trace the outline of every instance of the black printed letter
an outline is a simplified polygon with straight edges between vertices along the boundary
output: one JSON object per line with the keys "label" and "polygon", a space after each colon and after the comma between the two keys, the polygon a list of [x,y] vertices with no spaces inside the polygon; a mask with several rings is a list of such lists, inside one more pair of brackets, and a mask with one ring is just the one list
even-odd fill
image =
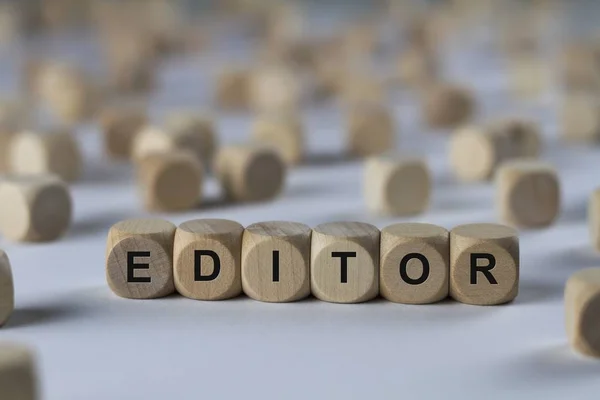
{"label": "black printed letter", "polygon": [[[430,272],[430,268],[429,263],[427,259],[423,254],[417,253],[409,253],[401,260],[399,269],[400,275],[402,280],[411,285],[418,285],[424,283],[428,278]],[[414,258],[422,262],[422,273],[420,277],[416,279],[410,278],[407,273],[407,265],[409,261]]]}
{"label": "black printed letter", "polygon": [[350,257],[356,257],[356,252],[332,252],[332,257],[340,257],[341,259],[341,283],[347,283],[347,258]]}
{"label": "black printed letter", "polygon": [[[491,254],[487,253],[471,253],[471,263],[470,284],[477,284],[477,272],[482,272],[490,284],[497,284],[496,280],[490,271],[495,267],[496,263],[495,257]],[[478,259],[485,259],[488,261],[488,265],[484,266],[477,266]]]}
{"label": "black printed letter", "polygon": [[[194,281],[211,281],[217,278],[220,272],[220,259],[216,253],[211,250],[194,250]],[[202,275],[201,266],[201,256],[208,256],[212,258],[214,266],[213,271],[210,275]]]}
{"label": "black printed letter", "polygon": [[136,269],[149,269],[149,264],[136,264],[134,259],[137,257],[150,257],[150,251],[141,251],[137,252],[127,252],[127,283],[151,283],[151,277],[135,277],[134,273]]}

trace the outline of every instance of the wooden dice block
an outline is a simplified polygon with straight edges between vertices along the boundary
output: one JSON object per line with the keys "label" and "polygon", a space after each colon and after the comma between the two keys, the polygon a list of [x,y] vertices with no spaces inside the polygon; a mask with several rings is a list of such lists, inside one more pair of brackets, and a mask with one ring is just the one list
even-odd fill
{"label": "wooden dice block", "polygon": [[398,216],[419,214],[428,207],[432,183],[429,169],[424,159],[416,157],[388,154],[369,158],[366,162],[363,189],[368,209],[374,213]]}
{"label": "wooden dice block", "polygon": [[14,286],[11,266],[8,257],[4,251],[0,250],[0,328],[4,325],[14,310]]}
{"label": "wooden dice block", "polygon": [[314,296],[321,300],[336,303],[357,303],[371,300],[379,294],[379,255],[380,233],[377,228],[369,224],[357,222],[334,222],[319,225],[313,229],[311,244],[311,289]]}
{"label": "wooden dice block", "polygon": [[10,133],[15,133],[23,126],[27,119],[28,110],[23,102],[15,99],[0,99],[0,131]]}
{"label": "wooden dice block", "polygon": [[435,84],[428,88],[424,95],[423,112],[428,125],[433,128],[454,128],[467,122],[473,115],[475,111],[475,100],[472,93],[467,89],[459,86],[447,84]]}
{"label": "wooden dice block", "polygon": [[287,114],[270,114],[259,118],[255,123],[252,131],[252,135],[255,140],[270,145],[278,150],[283,160],[289,165],[293,165],[297,164],[303,159],[305,151],[304,129],[299,116]]}
{"label": "wooden dice block", "polygon": [[599,189],[594,190],[590,196],[588,206],[588,223],[591,241],[593,246],[596,250],[600,250],[600,187]]}
{"label": "wooden dice block", "polygon": [[250,84],[250,93],[252,105],[255,110],[259,112],[270,113],[290,113],[295,111],[300,107],[302,100],[302,95],[301,86],[296,74],[291,68],[276,66],[274,67],[266,67],[256,70],[252,76]]}
{"label": "wooden dice block", "polygon": [[391,150],[395,147],[396,137],[396,128],[394,119],[389,109],[382,105],[377,103],[361,103],[354,106],[349,110],[348,117],[347,144],[349,153],[354,156],[362,157],[380,154],[386,151]]}
{"label": "wooden dice block", "polygon": [[466,304],[483,305],[495,305],[510,302],[517,296],[519,283],[519,244],[517,232],[509,227],[496,224],[468,224],[454,227],[450,233],[450,296],[456,300]]}
{"label": "wooden dice block", "polygon": [[561,126],[560,130],[562,138],[568,141],[588,143],[595,143],[600,142],[600,99],[599,95],[582,92],[575,92],[564,95],[561,113]]}
{"label": "wooden dice block", "polygon": [[11,400],[37,400],[39,395],[39,390],[37,381],[36,364],[35,356],[31,350],[23,345],[14,343],[2,343],[0,346],[0,388],[2,388],[2,399]]}
{"label": "wooden dice block", "polygon": [[225,69],[217,76],[215,86],[215,102],[221,109],[228,110],[241,110],[250,108],[250,93],[251,71],[245,70]]}
{"label": "wooden dice block", "polygon": [[289,302],[299,300],[306,297],[310,294],[310,262],[311,228],[301,223],[278,221],[271,221],[252,224],[245,229],[242,244],[242,284],[244,292],[250,297],[256,300],[268,302]]}
{"label": "wooden dice block", "polygon": [[459,180],[469,182],[486,180],[492,178],[498,166],[504,161],[516,158],[537,158],[541,150],[541,137],[537,125],[525,120],[510,119],[490,122],[481,126],[465,126],[454,133],[451,138],[449,153],[452,171]]}
{"label": "wooden dice block", "polygon": [[128,159],[132,151],[133,140],[138,133],[147,123],[147,117],[146,113],[142,107],[133,105],[122,105],[104,110],[100,117],[100,124],[103,131],[105,152],[109,157],[117,159]]}
{"label": "wooden dice block", "polygon": [[82,168],[81,152],[78,143],[71,133],[67,131],[57,130],[44,133],[25,131],[17,134],[12,138],[9,150],[9,167],[12,172],[18,174],[55,174],[67,182],[75,181],[80,175]]}
{"label": "wooden dice block", "polygon": [[174,271],[175,287],[180,294],[189,298],[201,300],[222,300],[236,297],[242,292],[241,269],[241,254],[243,226],[236,222],[222,219],[199,219],[185,222],[178,227],[175,235],[174,252]]}
{"label": "wooden dice block", "polygon": [[0,208],[0,231],[6,238],[17,241],[46,242],[56,240],[66,232],[72,220],[72,200],[67,185],[60,179],[53,175],[25,175],[23,176],[8,176],[0,181],[0,203],[6,205]]}
{"label": "wooden dice block", "polygon": [[578,271],[571,275],[566,284],[565,294],[566,329],[569,342],[574,349],[585,355],[595,357],[600,357],[600,323],[598,317],[600,310],[600,268],[589,268]]}
{"label": "wooden dice block", "polygon": [[378,78],[363,72],[344,72],[340,78],[341,80],[339,89],[342,103],[347,106],[352,107],[363,104],[380,104],[385,103],[387,94],[383,82]]}
{"label": "wooden dice block", "polygon": [[496,176],[496,200],[501,220],[508,224],[523,227],[542,227],[550,225],[557,217],[560,207],[560,187],[557,173],[553,167],[540,161],[513,160],[505,163],[498,169]]}
{"label": "wooden dice block", "polygon": [[135,299],[149,299],[167,296],[174,292],[173,266],[173,248],[176,226],[167,221],[156,219],[132,219],[119,222],[111,227],[108,234],[106,256],[106,273],[107,281],[112,291],[120,297]]}
{"label": "wooden dice block", "polygon": [[521,55],[514,57],[510,60],[510,80],[514,94],[522,98],[534,98],[540,96],[544,90],[548,89],[552,83],[552,77],[548,68],[547,61],[538,55],[531,55]]}
{"label": "wooden dice block", "polygon": [[420,48],[413,47],[402,53],[398,61],[398,80],[401,85],[411,88],[421,89],[438,80],[438,63],[434,55]]}
{"label": "wooden dice block", "polygon": [[150,210],[163,211],[173,211],[188,210],[200,204],[202,192],[203,172],[203,166],[193,153],[186,151],[174,151],[170,152],[153,153],[140,160],[137,165],[138,179],[145,207]]}
{"label": "wooden dice block", "polygon": [[419,223],[399,223],[384,228],[381,232],[380,261],[380,290],[383,297],[396,303],[415,304],[425,304],[432,303],[445,299],[449,292],[449,233],[446,229],[434,225]]}
{"label": "wooden dice block", "polygon": [[221,184],[226,197],[235,201],[265,201],[275,198],[283,189],[286,173],[286,166],[279,153],[272,147],[257,144],[253,145],[233,145],[221,148],[215,158],[215,172]]}
{"label": "wooden dice block", "polygon": [[600,86],[600,69],[598,63],[596,50],[591,46],[584,43],[570,45],[564,49],[559,61],[562,82],[567,89],[572,90],[578,90],[582,89],[587,91],[588,89],[597,90]]}
{"label": "wooden dice block", "polygon": [[218,137],[215,124],[212,118],[207,115],[203,115],[200,113],[186,111],[170,113],[166,118],[165,125],[165,130],[176,138],[176,142],[180,148],[185,148],[194,152],[203,163],[207,165],[211,164],[218,145]]}

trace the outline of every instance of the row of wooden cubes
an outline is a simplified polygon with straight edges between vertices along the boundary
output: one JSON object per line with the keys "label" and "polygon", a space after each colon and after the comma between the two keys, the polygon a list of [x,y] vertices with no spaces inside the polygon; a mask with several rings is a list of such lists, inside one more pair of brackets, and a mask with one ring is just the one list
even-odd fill
{"label": "row of wooden cubes", "polygon": [[321,224],[313,229],[301,223],[277,221],[255,223],[245,228],[237,222],[221,219],[201,219],[185,222],[178,227],[167,221],[155,219],[138,219],[119,222],[110,229],[107,242],[106,271],[108,284],[116,294],[124,298],[148,299],[166,296],[176,291],[189,298],[201,300],[221,300],[235,297],[243,292],[253,299],[268,302],[288,302],[303,299],[311,294],[321,300],[337,303],[356,303],[370,300],[379,295],[395,303],[422,304],[437,302],[450,296],[460,302],[479,305],[493,305],[509,302],[517,296],[519,277],[519,241],[515,229],[497,224],[470,224],[458,226],[450,231],[435,225],[420,223],[397,223],[381,230],[370,224],[358,222],[336,222]]}

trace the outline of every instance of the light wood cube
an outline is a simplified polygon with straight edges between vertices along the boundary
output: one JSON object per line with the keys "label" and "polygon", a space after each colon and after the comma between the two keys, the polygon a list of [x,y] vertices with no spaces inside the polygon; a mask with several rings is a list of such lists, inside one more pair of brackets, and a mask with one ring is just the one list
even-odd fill
{"label": "light wood cube", "polygon": [[321,300],[336,303],[356,303],[368,301],[376,297],[379,292],[379,257],[380,231],[375,227],[369,224],[358,222],[334,222],[319,225],[313,229],[311,243],[311,289],[314,296]]}
{"label": "light wood cube", "polygon": [[597,50],[585,43],[580,43],[567,46],[564,50],[560,60],[560,71],[562,75],[562,81],[568,90],[578,90],[582,89],[587,91],[588,89],[597,90],[600,86],[600,69],[598,65],[597,54]]}
{"label": "light wood cube", "polygon": [[380,259],[380,291],[382,296],[391,302],[410,304],[429,304],[445,299],[449,292],[449,232],[445,229],[435,225],[420,223],[398,223],[384,228],[381,232]]}
{"label": "light wood cube", "polygon": [[10,171],[16,174],[55,174],[67,182],[75,181],[81,175],[82,167],[82,160],[81,151],[75,138],[69,131],[56,130],[42,133],[27,131],[16,134],[11,141],[9,151],[9,162]]}
{"label": "light wood cube", "polygon": [[396,142],[396,125],[391,111],[381,104],[377,103],[362,103],[354,105],[349,111],[348,116],[347,144],[349,153],[354,156],[363,157],[380,154],[386,151],[394,149]]}
{"label": "light wood cube", "polygon": [[495,305],[510,302],[517,296],[519,283],[519,244],[517,232],[512,228],[497,224],[484,223],[460,225],[450,231],[450,281],[449,292],[451,297],[463,303],[478,305]]}
{"label": "light wood cube", "polygon": [[560,209],[560,187],[556,170],[550,165],[541,161],[513,160],[504,163],[498,170],[496,176],[496,201],[501,220],[508,224],[523,227],[542,227],[550,225],[556,218]]}
{"label": "light wood cube", "polygon": [[108,233],[106,255],[106,277],[111,290],[120,297],[135,299],[149,299],[167,296],[174,292],[173,265],[173,249],[176,227],[170,222],[158,219],[132,219],[119,222],[111,227]]}
{"label": "light wood cube", "polygon": [[432,184],[430,171],[424,159],[411,156],[403,156],[392,154],[370,157],[366,162],[363,187],[363,189],[368,209],[372,212],[380,214],[399,216],[417,214],[422,212],[428,207],[429,203]]}
{"label": "light wood cube", "polygon": [[190,209],[200,204],[202,192],[203,174],[203,166],[192,152],[180,151],[153,153],[140,160],[137,164],[137,176],[145,207],[150,210],[163,211],[178,211]]}
{"label": "light wood cube", "polygon": [[359,106],[364,103],[371,104],[381,104],[385,103],[387,94],[386,89],[381,79],[366,73],[350,72],[346,72],[341,75],[340,90],[341,100],[343,104],[350,107]]}
{"label": "light wood cube", "polygon": [[596,250],[600,250],[600,187],[599,189],[594,190],[590,196],[588,206],[588,222],[591,241],[593,246]]}
{"label": "light wood cube", "polygon": [[14,309],[14,286],[11,265],[7,255],[4,251],[0,250],[0,327],[3,326],[11,315]]}
{"label": "light wood cube", "polygon": [[241,270],[241,254],[243,226],[236,222],[222,219],[198,219],[185,222],[178,227],[175,235],[174,250],[174,277],[176,290],[185,297],[200,300],[220,300],[229,299],[237,296],[242,293]]}
{"label": "light wood cube", "polygon": [[290,113],[294,112],[301,106],[302,100],[302,87],[296,73],[290,68],[278,66],[271,66],[256,70],[252,76],[250,83],[250,93],[252,105],[255,111],[266,113]]}
{"label": "light wood cube", "polygon": [[438,63],[434,56],[428,52],[420,48],[413,47],[402,53],[398,61],[398,79],[401,85],[411,88],[421,89],[438,80]]}
{"label": "light wood cube", "polygon": [[211,165],[217,148],[219,139],[213,119],[208,115],[190,111],[171,112],[166,118],[165,125],[165,130],[171,134],[180,148],[185,148],[194,152],[205,165]]}
{"label": "light wood cube", "polygon": [[449,152],[450,164],[453,172],[459,180],[468,182],[488,180],[493,177],[499,165],[504,161],[516,158],[527,158],[534,159],[539,156],[542,146],[541,137],[538,126],[526,120],[512,119],[494,121],[478,126],[473,125],[460,128],[451,137]]}
{"label": "light wood cube", "polygon": [[54,175],[28,175],[23,176],[8,176],[0,180],[0,203],[5,205],[0,208],[0,230],[5,237],[14,241],[44,242],[56,240],[66,232],[72,220],[72,202],[71,195],[67,186],[61,179]]}
{"label": "light wood cube", "polygon": [[37,380],[36,363],[35,355],[31,349],[23,345],[15,343],[2,343],[0,346],[0,388],[2,388],[2,399],[11,400],[37,400],[39,397],[39,388]]}
{"label": "light wood cube", "polygon": [[220,72],[216,79],[215,95],[215,102],[221,109],[228,110],[244,110],[250,107],[251,99],[250,90],[251,72],[247,70],[226,69]]}
{"label": "light wood cube", "polygon": [[571,275],[566,284],[565,295],[566,329],[569,342],[574,349],[585,355],[595,357],[600,357],[600,327],[598,317],[600,310],[600,268],[589,268],[578,271]]}
{"label": "light wood cube", "polygon": [[433,128],[455,128],[466,123],[471,119],[475,112],[475,100],[473,94],[469,89],[455,85],[447,84],[437,84],[429,86],[424,95],[423,111],[425,119],[428,125]]}
{"label": "light wood cube", "polygon": [[0,99],[0,131],[8,133],[16,133],[25,123],[28,117],[28,110],[24,103],[16,99]]}
{"label": "light wood cube", "polygon": [[100,122],[103,132],[105,153],[110,157],[116,159],[129,159],[131,154],[134,138],[147,123],[147,115],[143,108],[139,106],[129,105],[128,104],[104,110],[100,117]]}
{"label": "light wood cube", "polygon": [[244,292],[250,297],[256,300],[268,302],[291,302],[306,298],[310,293],[310,262],[311,228],[301,223],[278,221],[272,221],[252,224],[246,228],[243,235],[242,252],[242,284]]}
{"label": "light wood cube", "polygon": [[517,96],[524,98],[535,98],[543,94],[544,90],[548,90],[552,82],[551,69],[548,68],[547,60],[542,58],[538,55],[528,55],[513,57],[510,61],[510,78],[513,92]]}
{"label": "light wood cube", "polygon": [[269,114],[261,117],[256,121],[252,130],[252,135],[255,140],[271,145],[279,151],[283,160],[289,165],[295,165],[302,161],[305,151],[304,129],[299,116],[287,114]]}
{"label": "light wood cube", "polygon": [[561,113],[561,125],[560,129],[561,137],[568,141],[588,143],[595,143],[600,142],[600,95],[581,92],[575,92],[573,93],[568,93],[564,96]]}
{"label": "light wood cube", "polygon": [[221,148],[215,158],[215,172],[221,184],[226,197],[235,201],[264,201],[274,199],[282,190],[284,185],[286,173],[286,165],[278,152],[273,147],[257,144],[252,145],[247,144],[243,145],[232,145]]}

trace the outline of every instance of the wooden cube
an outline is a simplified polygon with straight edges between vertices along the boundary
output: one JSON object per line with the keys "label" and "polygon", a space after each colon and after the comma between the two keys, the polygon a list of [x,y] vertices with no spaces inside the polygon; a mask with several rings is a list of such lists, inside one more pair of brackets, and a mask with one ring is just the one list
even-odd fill
{"label": "wooden cube", "polygon": [[251,72],[243,69],[225,69],[220,72],[216,79],[215,86],[215,102],[221,109],[228,110],[242,110],[250,108],[250,92]]}
{"label": "wooden cube", "polygon": [[14,284],[13,282],[11,265],[7,255],[4,251],[0,250],[0,327],[2,327],[11,315],[14,309]]}
{"label": "wooden cube", "polygon": [[445,299],[449,292],[449,232],[445,229],[435,225],[420,223],[398,223],[384,228],[381,232],[380,259],[380,291],[382,296],[391,302],[410,304],[429,304]]}
{"label": "wooden cube", "polygon": [[153,153],[140,160],[137,165],[137,176],[145,207],[150,210],[163,211],[178,211],[191,209],[200,204],[202,192],[203,166],[193,153],[182,150],[177,151]]}
{"label": "wooden cube", "polygon": [[542,144],[538,126],[526,120],[511,119],[492,121],[492,122],[478,126],[473,125],[462,127],[453,134],[450,141],[449,155],[451,168],[454,174],[459,180],[468,182],[488,180],[493,177],[498,166],[504,161],[516,158],[536,158],[540,155]]}
{"label": "wooden cube", "polygon": [[379,292],[379,255],[380,233],[377,228],[369,224],[358,222],[334,222],[319,225],[313,229],[311,243],[311,289],[314,296],[321,300],[336,303],[356,303],[368,301],[376,297]]}
{"label": "wooden cube", "polygon": [[365,104],[381,104],[385,103],[387,94],[386,89],[381,79],[377,78],[370,74],[362,72],[351,72],[345,71],[340,77],[341,81],[339,86],[342,104],[350,107],[361,106]]}
{"label": "wooden cube", "polygon": [[173,249],[176,227],[170,222],[158,219],[132,219],[119,222],[111,227],[108,234],[106,256],[106,277],[111,290],[120,297],[135,299],[149,299],[167,296],[174,292],[173,265]]}
{"label": "wooden cube", "polygon": [[147,116],[142,106],[136,105],[121,105],[105,109],[100,117],[100,124],[103,131],[105,152],[109,157],[117,159],[128,159],[131,155],[134,138],[138,133],[147,123]]}
{"label": "wooden cube", "polygon": [[82,160],[81,151],[77,142],[71,132],[62,130],[54,130],[43,133],[28,131],[20,132],[12,138],[9,150],[9,166],[11,171],[16,174],[54,174],[68,182],[74,181],[81,175],[82,167]]}
{"label": "wooden cube", "polygon": [[399,58],[398,63],[398,80],[401,85],[409,88],[422,89],[438,80],[439,69],[438,62],[433,54],[420,48],[414,47],[402,53]]}
{"label": "wooden cube", "polygon": [[588,206],[588,223],[591,241],[593,246],[596,250],[600,250],[600,188],[595,189],[590,196]]}
{"label": "wooden cube", "polygon": [[200,113],[189,111],[172,112],[166,117],[165,126],[165,130],[171,134],[180,148],[185,148],[194,152],[203,163],[208,166],[212,163],[218,144],[219,139],[214,121],[210,116]]}
{"label": "wooden cube", "polygon": [[301,223],[278,221],[272,221],[252,224],[246,228],[243,235],[242,250],[242,284],[244,292],[250,297],[256,300],[268,302],[291,302],[307,297],[310,293],[310,262],[311,228]]}
{"label": "wooden cube", "polygon": [[582,89],[587,91],[588,89],[597,90],[600,86],[600,66],[598,65],[597,52],[593,47],[586,43],[579,43],[570,45],[564,49],[559,63],[561,75],[561,80],[565,87],[570,90],[578,90]]}
{"label": "wooden cube", "polygon": [[589,143],[595,143],[600,142],[600,96],[591,93],[581,92],[568,93],[564,96],[561,113],[561,127],[560,129],[561,137],[567,141]]}
{"label": "wooden cube", "polygon": [[0,132],[15,133],[25,124],[28,117],[28,110],[24,103],[16,99],[0,99]]}
{"label": "wooden cube", "polygon": [[35,365],[36,361],[33,351],[29,348],[23,345],[15,343],[2,343],[0,346],[0,388],[2,388],[2,399],[11,400],[35,400],[39,398],[39,390]]}
{"label": "wooden cube", "polygon": [[178,227],[175,235],[174,250],[174,275],[175,287],[179,293],[186,297],[199,300],[220,300],[229,299],[237,296],[242,292],[241,271],[241,254],[243,226],[236,222],[222,219],[198,219],[185,222]]}
{"label": "wooden cube", "polygon": [[284,185],[286,173],[286,166],[279,153],[271,147],[259,144],[232,145],[221,148],[215,158],[215,172],[222,186],[225,196],[229,199],[236,201],[264,201],[274,199],[282,190]]}
{"label": "wooden cube", "polygon": [[56,240],[66,232],[72,220],[72,200],[68,187],[61,179],[54,175],[25,175],[23,176],[8,176],[0,180],[0,203],[5,205],[0,208],[0,231],[7,238],[14,241],[46,242]]}
{"label": "wooden cube", "polygon": [[424,159],[411,156],[403,156],[392,154],[370,157],[366,162],[363,188],[368,209],[374,213],[397,216],[418,214],[422,212],[428,207],[432,185],[429,169]]}
{"label": "wooden cube", "polygon": [[253,73],[250,83],[250,93],[252,105],[255,111],[266,113],[289,113],[294,112],[301,106],[302,100],[302,87],[296,73],[290,68],[282,66],[268,66],[257,70]]}
{"label": "wooden cube", "polygon": [[519,244],[517,232],[512,228],[497,224],[484,223],[460,225],[450,231],[450,281],[449,292],[451,297],[463,303],[478,305],[495,305],[510,302],[517,296],[519,283]]}
{"label": "wooden cube", "polygon": [[363,157],[380,154],[394,148],[396,143],[396,128],[394,119],[389,109],[378,103],[361,103],[355,105],[349,110],[348,117],[347,142],[348,150],[351,155],[359,157]]}
{"label": "wooden cube", "polygon": [[449,84],[434,84],[427,89],[424,96],[423,111],[426,122],[431,128],[442,129],[455,128],[468,122],[472,117],[475,112],[475,100],[472,92],[468,89],[460,86]]}
{"label": "wooden cube", "polygon": [[560,187],[556,170],[550,165],[541,161],[513,160],[504,163],[498,170],[496,176],[496,201],[501,220],[508,224],[520,227],[542,227],[550,225],[557,217],[560,207]]}
{"label": "wooden cube", "polygon": [[600,268],[590,268],[577,271],[571,275],[566,284],[565,295],[566,329],[569,342],[574,349],[585,355],[595,357],[600,357],[600,328],[598,316],[600,312]]}
{"label": "wooden cube", "polygon": [[304,129],[301,121],[299,115],[281,114],[269,114],[261,117],[256,121],[252,130],[252,135],[255,140],[270,145],[278,150],[283,160],[289,165],[295,165],[302,161],[305,151]]}

